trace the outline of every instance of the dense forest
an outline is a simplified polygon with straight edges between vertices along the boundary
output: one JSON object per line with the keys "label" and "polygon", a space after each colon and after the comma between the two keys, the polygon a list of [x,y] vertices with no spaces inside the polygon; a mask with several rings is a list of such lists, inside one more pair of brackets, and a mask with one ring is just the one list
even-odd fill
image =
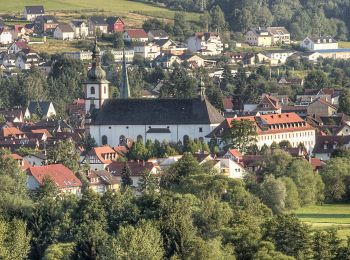
{"label": "dense forest", "polygon": [[[123,170],[121,190],[100,195],[84,186],[82,198],[78,198],[73,195],[58,196],[57,186],[48,179],[44,181],[43,188],[36,192],[26,192],[26,178],[16,161],[2,151],[0,155],[0,177],[3,183],[0,187],[0,259],[104,259],[289,259],[350,259],[350,243],[339,239],[334,229],[324,230],[313,230],[289,212],[301,206],[310,205],[324,201],[332,202],[349,201],[349,150],[337,154],[319,175],[315,175],[307,161],[294,158],[279,148],[265,149],[261,165],[264,173],[257,179],[254,174],[248,174],[245,180],[229,178],[209,170],[208,165],[200,165],[191,153],[185,153],[179,161],[168,168],[162,176],[150,176],[145,174],[140,181],[143,196],[135,196],[130,187],[130,174],[127,165]],[[57,161],[75,169],[71,163],[78,163],[75,157],[65,155],[74,153],[74,143],[62,142],[54,150],[56,155],[49,154],[49,159],[62,158]],[[84,181],[84,167],[76,169]]]}
{"label": "dense forest", "polygon": [[279,26],[284,26],[291,32],[293,39],[300,40],[308,35],[331,35],[340,40],[345,40],[349,38],[350,21],[349,17],[350,7],[350,2],[347,0],[332,0],[328,1],[306,0],[202,0],[177,0],[173,1],[165,0],[154,0],[154,2],[160,2],[173,9],[185,11],[206,11],[211,12],[215,6],[219,6],[224,14],[228,29],[235,32],[245,32],[252,27]]}

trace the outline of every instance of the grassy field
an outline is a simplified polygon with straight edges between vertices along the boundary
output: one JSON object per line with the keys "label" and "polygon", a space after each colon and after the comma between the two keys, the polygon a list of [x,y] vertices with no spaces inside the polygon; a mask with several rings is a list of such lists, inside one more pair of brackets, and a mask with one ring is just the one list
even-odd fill
{"label": "grassy field", "polygon": [[110,12],[123,13],[127,12],[140,11],[145,12],[149,11],[154,12],[166,12],[173,13],[169,10],[138,2],[131,1],[125,0],[96,0],[92,1],[82,0],[16,0],[14,1],[1,1],[0,8],[0,13],[17,12],[22,12],[24,6],[29,5],[44,5],[46,10],[72,10],[95,9],[102,10]]}
{"label": "grassy field", "polygon": [[334,227],[338,229],[338,236],[343,239],[346,239],[350,234],[350,204],[326,204],[321,206],[312,206],[300,209],[295,212],[296,214],[302,221],[311,225],[313,229],[325,229],[329,228]]}
{"label": "grassy field", "polygon": [[350,48],[350,42],[339,42],[338,46],[339,44],[339,48]]}

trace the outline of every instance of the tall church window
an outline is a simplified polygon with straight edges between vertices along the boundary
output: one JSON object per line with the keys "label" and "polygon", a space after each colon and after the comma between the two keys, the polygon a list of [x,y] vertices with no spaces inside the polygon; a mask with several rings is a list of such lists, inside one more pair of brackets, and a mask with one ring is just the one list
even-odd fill
{"label": "tall church window", "polygon": [[95,94],[95,88],[92,86],[90,89],[90,93],[93,94]]}
{"label": "tall church window", "polygon": [[122,134],[119,138],[119,143],[120,145],[125,144],[126,140],[125,136],[123,135]]}
{"label": "tall church window", "polygon": [[107,145],[108,143],[108,139],[106,135],[103,135],[102,138],[102,145]]}
{"label": "tall church window", "polygon": [[186,146],[189,144],[189,136],[188,135],[184,135],[183,138],[183,145]]}
{"label": "tall church window", "polygon": [[138,135],[137,138],[137,142],[143,142],[143,138],[142,135]]}

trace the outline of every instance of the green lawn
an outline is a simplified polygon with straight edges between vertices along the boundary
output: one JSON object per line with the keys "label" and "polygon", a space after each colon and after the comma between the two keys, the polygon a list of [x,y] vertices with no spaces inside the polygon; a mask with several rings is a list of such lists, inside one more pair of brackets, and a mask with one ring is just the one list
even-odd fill
{"label": "green lawn", "polygon": [[143,11],[152,11],[171,12],[169,10],[138,2],[131,1],[125,0],[96,0],[92,1],[82,0],[22,0],[8,1],[2,0],[0,6],[0,12],[21,12],[26,5],[43,5],[46,10],[73,10],[92,9],[96,9],[114,12],[118,13],[122,12]]}
{"label": "green lawn", "polygon": [[338,46],[339,44],[339,48],[350,48],[350,42],[339,42]]}
{"label": "green lawn", "polygon": [[329,228],[334,227],[338,229],[338,236],[343,239],[346,239],[350,234],[350,204],[326,204],[319,206],[312,206],[299,209],[295,212],[298,217],[302,221],[311,225],[313,229],[325,229]]}

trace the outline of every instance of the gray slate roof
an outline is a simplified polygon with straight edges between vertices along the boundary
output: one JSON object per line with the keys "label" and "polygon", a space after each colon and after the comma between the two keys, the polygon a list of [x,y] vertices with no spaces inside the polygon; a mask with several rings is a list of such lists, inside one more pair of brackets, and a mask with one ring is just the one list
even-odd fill
{"label": "gray slate roof", "polygon": [[212,106],[207,99],[193,98],[195,99],[113,99],[107,100],[100,110],[93,114],[91,124],[94,125],[160,125],[183,124],[220,124],[224,119],[217,109]]}
{"label": "gray slate roof", "polygon": [[38,105],[40,109],[40,111],[43,115],[47,115],[48,113],[49,108],[51,103],[50,101],[30,101],[28,107],[28,111],[29,109],[30,114],[36,114],[38,111]]}
{"label": "gray slate roof", "polygon": [[25,6],[25,7],[27,14],[43,14],[45,13],[44,8],[43,6]]}

